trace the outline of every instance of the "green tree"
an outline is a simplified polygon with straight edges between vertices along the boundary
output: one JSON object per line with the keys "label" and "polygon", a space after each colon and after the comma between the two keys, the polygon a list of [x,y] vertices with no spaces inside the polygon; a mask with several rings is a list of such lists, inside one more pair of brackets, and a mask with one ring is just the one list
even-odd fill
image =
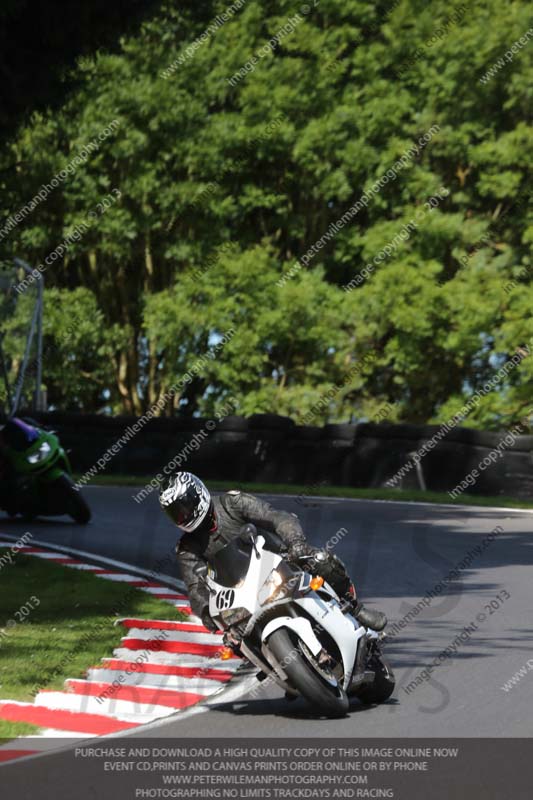
{"label": "green tree", "polygon": [[[45,291],[43,320],[42,387],[47,393],[48,405],[53,409],[61,408],[91,412],[107,407],[108,387],[112,384],[118,356],[124,343],[122,333],[118,326],[111,328],[106,327],[103,311],[98,307],[96,298],[88,289],[82,288],[71,290],[53,288]],[[24,349],[28,332],[28,320],[31,316],[35,297],[28,291],[19,298],[14,311],[4,320],[2,328],[5,337],[3,341],[4,351],[11,368],[9,377],[13,390],[17,384],[20,356]],[[38,355],[35,339],[27,366],[23,389],[23,399],[30,404],[35,390],[38,370]],[[1,398],[6,399],[4,390]]]}
{"label": "green tree", "polygon": [[[9,143],[8,157],[23,166],[5,188],[10,212],[17,209],[114,119],[120,126],[83,165],[1,242],[6,257],[18,252],[38,263],[115,188],[122,194],[46,273],[49,285],[70,291],[81,286],[92,294],[113,342],[93,347],[114,346],[109,404],[112,409],[140,413],[164,395],[177,379],[231,325],[238,333],[208,369],[167,406],[167,412],[208,413],[230,393],[238,398],[241,412],[278,411],[302,418],[331,387],[343,386],[315,421],[369,416],[385,402],[393,407],[390,418],[420,422],[443,420],[530,338],[527,308],[531,278],[532,213],[528,193],[531,177],[533,45],[528,41],[496,69],[499,59],[530,30],[529,5],[521,0],[504,7],[492,0],[467,4],[322,0],[305,14],[289,0],[248,2],[221,26],[215,20],[229,5],[223,0],[187,8],[167,0],[137,34],[125,36],[117,49],[81,58],[75,72],[76,86],[58,111],[35,114]],[[494,427],[516,420],[529,393],[530,369],[527,360],[473,411],[467,424]],[[331,233],[331,226],[431,129],[436,131],[350,221]],[[386,256],[380,255],[443,186],[449,194]],[[372,358],[348,386],[342,384],[348,371],[372,352]],[[370,264],[369,275],[348,293],[341,289]],[[276,47],[264,46],[278,35]]]}

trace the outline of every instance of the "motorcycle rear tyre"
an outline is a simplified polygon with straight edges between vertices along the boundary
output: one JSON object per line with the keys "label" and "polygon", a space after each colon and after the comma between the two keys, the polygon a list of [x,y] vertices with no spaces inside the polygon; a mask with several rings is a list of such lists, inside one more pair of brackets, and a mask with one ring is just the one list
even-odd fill
{"label": "motorcycle rear tyre", "polygon": [[373,684],[358,691],[354,695],[364,704],[377,704],[382,703],[389,699],[393,692],[395,687],[395,679],[394,674],[388,662],[381,656],[371,665],[375,672],[375,678]]}

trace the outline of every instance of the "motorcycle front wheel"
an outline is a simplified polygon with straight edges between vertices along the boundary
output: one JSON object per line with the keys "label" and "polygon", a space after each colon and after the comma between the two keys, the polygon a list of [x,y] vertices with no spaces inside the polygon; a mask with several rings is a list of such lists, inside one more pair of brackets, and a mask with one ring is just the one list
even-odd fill
{"label": "motorcycle front wheel", "polygon": [[56,486],[60,487],[66,502],[65,512],[74,519],[74,521],[80,524],[86,524],[91,520],[92,512],[81,492],[77,490],[68,475],[64,474],[56,481]]}
{"label": "motorcycle front wheel", "polygon": [[294,632],[282,628],[273,632],[268,640],[268,646],[287,675],[289,682],[310,704],[316,713],[332,718],[345,716],[349,707],[349,700],[346,693],[335,677],[324,672],[317,664],[313,665],[312,657],[305,645]]}

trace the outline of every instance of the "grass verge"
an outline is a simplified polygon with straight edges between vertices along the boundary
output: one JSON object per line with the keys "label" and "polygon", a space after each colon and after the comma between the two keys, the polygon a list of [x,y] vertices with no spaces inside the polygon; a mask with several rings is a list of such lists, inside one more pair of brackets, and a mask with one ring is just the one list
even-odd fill
{"label": "grass verge", "polygon": [[[87,572],[51,563],[39,558],[18,554],[13,563],[2,569],[0,601],[0,644],[0,698],[33,702],[35,692],[41,688],[62,689],[65,678],[81,678],[89,667],[98,663],[102,657],[110,656],[125,631],[112,624],[117,617],[130,616],[175,620],[184,619],[184,615],[172,606],[126,584],[103,579]],[[9,739],[19,735],[35,733],[39,728],[23,723],[14,723],[0,720],[0,739]],[[15,620],[23,607],[31,610],[25,620],[7,628],[8,621]]]}
{"label": "grass verge", "polygon": [[[334,497],[373,500],[393,500],[403,502],[422,502],[452,505],[471,505],[489,507],[533,508],[533,501],[525,500],[503,496],[483,496],[464,493],[453,500],[446,492],[389,489],[385,488],[364,488],[292,485],[265,483],[244,483],[225,481],[205,481],[210,489],[221,491],[239,488],[244,491],[254,493],[299,495],[304,499],[310,496]],[[106,475],[99,475],[91,479],[91,485],[143,487],[149,483],[154,476]]]}

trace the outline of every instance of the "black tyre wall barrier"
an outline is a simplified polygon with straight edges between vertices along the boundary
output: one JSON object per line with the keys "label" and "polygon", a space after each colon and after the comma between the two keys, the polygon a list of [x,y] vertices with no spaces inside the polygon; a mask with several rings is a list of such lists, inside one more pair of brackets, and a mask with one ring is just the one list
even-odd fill
{"label": "black tyre wall barrier", "polygon": [[317,426],[295,426],[291,436],[285,445],[283,461],[280,470],[279,482],[309,485],[316,483],[320,480],[321,475],[325,472],[321,447],[321,441],[322,429]]}
{"label": "black tyre wall barrier", "polygon": [[[257,414],[250,417],[249,434],[249,442],[251,446],[250,459],[247,465],[247,481],[254,480],[260,482],[280,482],[280,476],[286,468],[286,461],[288,450],[287,446],[296,424],[288,418],[269,414]],[[251,474],[256,476],[250,479]]]}
{"label": "black tyre wall barrier", "polygon": [[[96,473],[156,476],[170,461],[178,468],[190,470],[209,480],[256,482],[363,487],[421,488],[421,478],[428,490],[452,491],[476,469],[479,475],[469,488],[468,493],[533,497],[533,435],[511,437],[505,432],[487,432],[458,427],[443,435],[438,426],[379,423],[366,423],[355,425],[297,426],[291,419],[271,414],[257,414],[247,418],[231,416],[221,421],[182,417],[153,419],[144,425],[135,417],[112,417],[61,412],[32,415],[42,424],[57,430],[65,447],[69,450],[75,472],[83,474],[97,466]],[[431,443],[417,470],[412,455]],[[106,451],[112,454],[108,462],[101,462]]]}

